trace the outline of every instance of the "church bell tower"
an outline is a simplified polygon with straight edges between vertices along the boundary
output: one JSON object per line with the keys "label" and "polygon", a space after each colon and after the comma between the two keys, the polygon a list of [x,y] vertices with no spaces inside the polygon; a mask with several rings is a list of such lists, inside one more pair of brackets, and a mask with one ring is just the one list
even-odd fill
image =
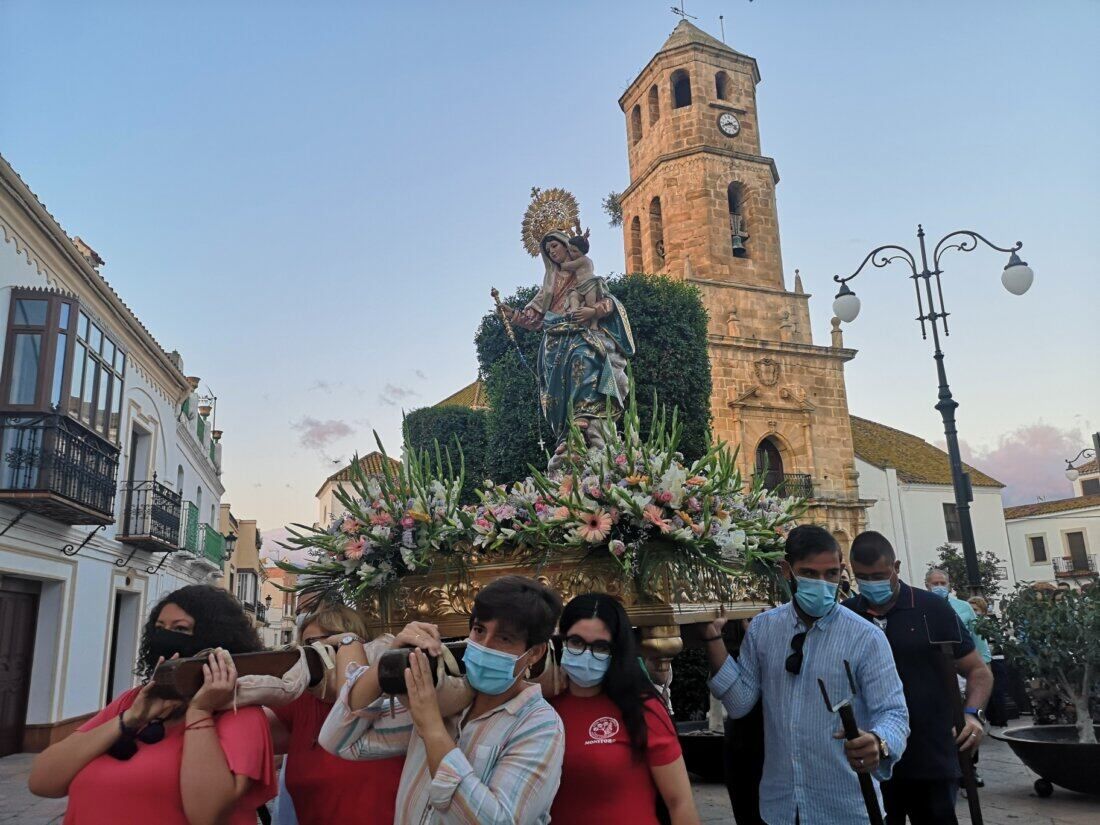
{"label": "church bell tower", "polygon": [[755,89],[761,78],[756,62],[683,20],[618,101],[626,117],[630,183],[621,196],[627,272],[657,273],[689,281],[699,289],[709,316],[709,347],[713,387],[711,400],[714,436],[740,448],[739,463],[743,475],[764,474],[766,485],[811,499],[810,518],[832,530],[844,549],[863,527],[865,502],[859,500],[843,367],[856,353],[844,348],[836,322],[831,347],[812,344],[808,299],[797,274],[790,292],[783,271],[775,197],[778,174],[774,160],[762,155]]}

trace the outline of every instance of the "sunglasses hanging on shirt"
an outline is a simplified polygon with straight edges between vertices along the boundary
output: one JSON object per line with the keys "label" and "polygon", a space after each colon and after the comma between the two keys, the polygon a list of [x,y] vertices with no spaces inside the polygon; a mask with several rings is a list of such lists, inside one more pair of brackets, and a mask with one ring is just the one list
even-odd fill
{"label": "sunglasses hanging on shirt", "polygon": [[124,761],[131,759],[136,753],[138,749],[137,745],[139,741],[144,744],[155,744],[163,740],[165,733],[164,720],[157,718],[153,719],[141,729],[132,729],[127,727],[123,721],[124,711],[119,713],[120,738],[108,749],[107,753],[117,760]]}

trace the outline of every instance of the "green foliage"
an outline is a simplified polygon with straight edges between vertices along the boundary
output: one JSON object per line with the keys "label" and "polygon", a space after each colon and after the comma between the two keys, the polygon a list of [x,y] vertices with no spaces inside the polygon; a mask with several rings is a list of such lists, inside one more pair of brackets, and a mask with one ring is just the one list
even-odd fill
{"label": "green foliage", "polygon": [[[695,287],[663,276],[633,275],[611,279],[607,285],[627,310],[637,351],[631,362],[642,428],[648,429],[653,417],[654,392],[661,402],[677,408],[683,431],[679,447],[689,464],[706,453],[710,420],[711,375],[706,343],[708,317]],[[507,337],[499,316],[493,313],[484,317],[476,336],[478,356],[491,407],[487,428],[488,472],[495,479],[520,479],[528,475],[528,466],[545,467],[546,457],[538,445],[540,430],[549,450],[553,447],[551,434],[539,411],[536,377],[521,364],[514,345]],[[532,371],[536,365],[540,334],[516,329],[517,341]],[[504,301],[512,307],[523,307],[537,290],[526,287]]]}
{"label": "green foliage", "polygon": [[465,464],[465,479],[460,494],[460,504],[477,503],[476,489],[489,474],[487,470],[487,433],[488,415],[486,410],[476,410],[460,406],[422,407],[409,413],[405,416],[406,446],[418,455],[425,451],[434,452],[436,444],[457,456],[456,441],[460,444]]}
{"label": "green foliage", "polygon": [[[966,568],[966,561],[960,548],[950,544],[946,544],[938,548],[939,560],[935,566],[946,570],[950,578],[951,588],[964,599],[969,597],[969,580]],[[995,598],[1001,590],[1001,579],[998,574],[998,569],[1004,566],[999,556],[991,550],[978,551],[978,561],[982,594],[988,598]]]}
{"label": "green foliage", "polygon": [[621,198],[622,193],[618,192],[612,191],[601,201],[601,206],[609,218],[609,226],[614,228],[622,225],[623,221]]}
{"label": "green foliage", "polygon": [[1089,710],[1089,694],[1100,688],[1100,586],[1094,584],[1081,590],[1043,590],[1019,584],[1016,591],[1001,602],[1001,615],[979,618],[978,631],[997,644],[1011,663],[1029,677],[1040,679],[1053,687],[1066,700],[1076,708],[1080,742],[1096,743],[1096,738]]}

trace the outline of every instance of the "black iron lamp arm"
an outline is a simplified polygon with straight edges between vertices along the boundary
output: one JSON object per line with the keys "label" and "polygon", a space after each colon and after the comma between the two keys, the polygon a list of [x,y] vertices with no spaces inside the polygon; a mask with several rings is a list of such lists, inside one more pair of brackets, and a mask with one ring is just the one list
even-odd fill
{"label": "black iron lamp arm", "polygon": [[[979,233],[969,230],[959,230],[950,233],[942,238],[936,245],[933,254],[933,268],[936,273],[940,271],[939,262],[942,254],[953,249],[963,252],[975,251],[980,241],[994,250],[1011,253],[1016,252],[1023,247],[1021,241],[1010,247],[1003,248],[993,243]],[[962,239],[955,243],[948,244],[947,241],[962,235]]]}
{"label": "black iron lamp arm", "polygon": [[1088,460],[1097,456],[1096,450],[1092,448],[1084,448],[1072,459],[1065,460],[1068,468],[1072,468],[1076,462],[1083,458]]}
{"label": "black iron lamp arm", "polygon": [[[850,275],[845,277],[839,276],[834,276],[834,281],[843,285],[853,279],[870,263],[877,268],[882,268],[896,261],[901,260],[908,264],[914,277],[917,277],[917,264],[911,252],[903,247],[896,245],[883,245],[871,251],[864,259],[856,270]],[[890,251],[901,253],[893,255],[881,254]]]}

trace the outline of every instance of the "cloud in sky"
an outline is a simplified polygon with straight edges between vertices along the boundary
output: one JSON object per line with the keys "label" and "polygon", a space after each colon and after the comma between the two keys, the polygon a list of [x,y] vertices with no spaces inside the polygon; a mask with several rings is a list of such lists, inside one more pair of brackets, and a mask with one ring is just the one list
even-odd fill
{"label": "cloud in sky", "polygon": [[[1077,428],[1062,428],[1041,422],[1021,426],[1000,436],[992,446],[972,447],[964,441],[960,441],[960,450],[964,461],[1007,485],[1003,492],[1005,505],[1032,503],[1039,499],[1052,500],[1073,496],[1072,487],[1064,476],[1066,459],[1076,454],[1087,442]],[[940,441],[939,446],[944,447],[944,442]]]}
{"label": "cloud in sky", "polygon": [[426,374],[420,369],[415,369],[414,373],[417,377],[422,380],[426,380],[427,378]]}
{"label": "cloud in sky", "polygon": [[281,545],[287,541],[290,535],[287,528],[275,528],[261,532],[262,545],[260,553],[261,557],[272,560],[285,560],[300,563],[307,561],[307,551],[299,549],[287,549]]}
{"label": "cloud in sky", "polygon": [[419,395],[416,391],[410,388],[387,383],[378,397],[379,402],[388,406],[395,406],[399,403]]}
{"label": "cloud in sky", "polygon": [[346,421],[332,419],[323,421],[308,416],[304,416],[296,422],[292,423],[291,428],[299,432],[299,441],[301,445],[311,450],[322,451],[331,443],[340,439],[353,435],[355,431]]}
{"label": "cloud in sky", "polygon": [[331,382],[324,379],[315,379],[307,390],[311,392],[318,391],[328,394],[332,393],[334,389],[337,389],[343,386],[343,382]]}

